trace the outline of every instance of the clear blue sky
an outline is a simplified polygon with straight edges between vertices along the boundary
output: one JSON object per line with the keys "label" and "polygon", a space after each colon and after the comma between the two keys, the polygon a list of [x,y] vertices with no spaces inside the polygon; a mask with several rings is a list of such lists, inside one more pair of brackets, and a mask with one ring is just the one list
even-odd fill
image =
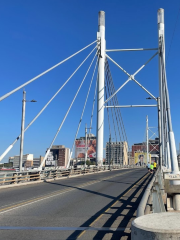
{"label": "clear blue sky", "polygon": [[[64,1],[54,0],[23,1],[15,0],[0,0],[0,31],[1,35],[0,42],[0,78],[1,82],[0,95],[1,96],[62,60],[83,47],[95,40],[98,27],[98,11],[102,10],[106,11],[106,40],[107,48],[146,48],[157,47],[157,8],[165,8],[166,57],[168,54],[180,3],[178,0],[168,1],[145,1],[141,0],[137,1],[132,0],[116,1],[101,0],[83,1],[68,0]],[[25,134],[25,142],[24,153],[34,153],[35,156],[44,155],[46,149],[50,144],[56,131],[64,116],[83,77],[90,63],[92,57],[74,77],[64,89]],[[28,100],[35,99],[38,103],[26,103],[26,126],[88,54],[92,48],[85,51],[26,87]],[[180,17],[179,17],[173,41],[167,62],[167,74],[170,96],[173,127],[177,146],[180,141],[180,129],[179,125],[180,109],[180,86],[179,75],[180,37]],[[9,146],[20,133],[22,96],[22,89],[0,103],[0,111],[1,115],[0,122],[0,155]],[[139,109],[123,109],[122,114],[130,146],[136,142],[142,142],[144,139],[146,115],[149,115],[149,126],[157,127],[157,109],[141,108]],[[64,145],[71,148],[87,91],[92,73],[92,69],[75,103],[55,143]],[[131,74],[133,73],[151,57],[154,52],[146,52],[110,53],[109,55]],[[137,80],[156,96],[158,96],[158,58],[156,57],[136,76]],[[131,81],[118,95],[120,104],[141,104],[154,103],[154,100],[146,100],[147,94]],[[83,136],[85,123],[89,125],[91,112],[94,88],[94,82],[78,137]],[[127,80],[127,76],[110,62],[110,66],[116,89]],[[8,157],[19,154],[19,142],[18,142],[3,161],[7,161]],[[105,115],[105,143],[108,139],[107,115]],[[96,125],[96,116],[94,117],[92,133],[95,133]]]}

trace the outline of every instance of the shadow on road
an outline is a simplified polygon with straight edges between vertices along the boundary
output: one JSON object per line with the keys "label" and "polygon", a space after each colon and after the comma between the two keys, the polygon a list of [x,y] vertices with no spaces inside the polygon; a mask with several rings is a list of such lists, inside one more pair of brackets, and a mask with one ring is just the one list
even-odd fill
{"label": "shadow on road", "polygon": [[[139,179],[134,183],[127,189],[125,191],[115,198],[107,205],[89,219],[84,223],[80,226],[83,227],[89,227],[91,224],[91,227],[95,227],[93,223],[102,213],[106,218],[108,214],[109,216],[110,217],[106,219],[108,220],[100,227],[112,227],[113,223],[119,218],[121,218],[119,225],[115,227],[118,228],[125,228],[130,227],[132,219],[135,217],[135,213],[136,211],[143,194],[146,186],[152,177],[152,175],[147,175],[147,177],[140,183],[138,183],[140,179]],[[116,231],[109,230],[105,231],[97,231],[97,233],[91,238],[86,238],[88,239],[92,239],[96,240],[97,239],[99,240],[104,238],[107,233],[110,233],[111,235],[109,239],[121,239],[122,237],[126,237],[122,239],[126,239],[130,240],[130,230],[129,232],[123,231],[125,230],[120,231]],[[68,237],[67,240],[78,239],[76,238],[81,239],[80,235],[82,231],[76,231]],[[129,190],[133,187],[134,186],[136,186],[132,189],[134,189],[133,193],[126,199],[124,199],[123,195]],[[117,207],[116,206],[112,207],[111,207],[118,199],[120,204],[121,202],[121,206]],[[116,210],[114,213],[111,213],[105,212],[108,208]],[[86,239],[85,235],[86,233],[82,236],[82,239]],[[136,200],[134,201],[131,200]]]}
{"label": "shadow on road", "polygon": [[[87,192],[98,195],[104,197],[109,198],[114,200],[115,198],[113,196],[101,193],[96,191],[90,190],[80,186],[78,187],[79,186],[74,186],[70,184],[65,184],[54,182],[44,182],[47,184],[58,185],[62,187],[71,188],[69,189],[74,189],[82,191]],[[99,179],[99,182],[107,181],[110,182],[119,183],[128,184],[132,184],[128,182],[121,182],[117,181],[105,180],[101,179],[103,180],[96,178],[97,179],[93,178],[94,179],[90,178],[89,178],[89,183],[91,183],[91,181],[93,185],[93,180],[94,181],[98,181]],[[133,172],[130,178],[128,175],[128,181],[131,177],[132,179],[134,174],[135,176],[137,173],[135,172]],[[121,175],[117,175],[118,178],[119,177],[121,177],[121,176]],[[122,177],[125,177],[124,176],[123,174]],[[86,181],[88,180],[86,177]],[[79,184],[82,185],[82,184],[83,183]],[[112,176],[115,177],[116,176]]]}

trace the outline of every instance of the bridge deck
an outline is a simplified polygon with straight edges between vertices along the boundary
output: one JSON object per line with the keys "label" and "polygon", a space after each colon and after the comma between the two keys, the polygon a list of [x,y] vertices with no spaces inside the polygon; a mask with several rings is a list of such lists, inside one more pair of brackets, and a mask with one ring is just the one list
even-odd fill
{"label": "bridge deck", "polygon": [[45,240],[50,239],[52,240],[57,239],[130,239],[130,224],[134,216],[144,188],[150,177],[146,169],[126,169],[89,175],[73,178],[58,180],[53,182],[41,183],[34,185],[23,186],[9,189],[1,189],[0,194],[0,233],[1,239],[21,239],[26,240],[41,239]]}

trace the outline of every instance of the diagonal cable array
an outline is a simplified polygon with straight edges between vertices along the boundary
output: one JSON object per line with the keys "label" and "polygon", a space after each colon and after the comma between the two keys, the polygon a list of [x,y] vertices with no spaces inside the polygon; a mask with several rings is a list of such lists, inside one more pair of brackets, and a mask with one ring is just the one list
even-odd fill
{"label": "diagonal cable array", "polygon": [[97,40],[95,40],[95,41],[91,43],[85,47],[75,53],[63,60],[58,63],[45,71],[42,73],[31,79],[25,83],[21,85],[13,90],[6,94],[1,97],[0,96],[0,101],[1,101],[8,97],[12,94],[24,87],[32,82],[36,80],[47,73],[59,66],[63,63],[75,56],[90,46],[97,42]]}
{"label": "diagonal cable array", "polygon": [[[116,140],[117,143],[117,134],[115,124],[115,118],[116,120],[116,125],[118,123],[116,114],[116,110],[115,112],[114,109],[111,108],[111,112],[113,123],[114,132]],[[111,94],[109,86],[108,75],[107,67],[105,73],[106,79],[107,91],[109,97]],[[114,104],[113,101],[114,98],[113,98],[109,101],[111,106],[112,105]]]}
{"label": "diagonal cable array", "polygon": [[51,148],[59,133],[69,113],[78,94],[83,84],[90,69],[93,63],[97,53],[95,53],[95,54],[92,61],[91,62],[89,67],[79,87],[69,107],[59,127],[49,147],[41,164],[39,168],[41,170],[44,163],[47,158],[47,157],[49,154]]}
{"label": "diagonal cable array", "polygon": [[[94,76],[96,69],[98,61],[98,57],[94,68],[94,69],[92,77],[90,83],[87,95],[85,101],[81,115],[77,129],[73,143],[71,150],[69,161],[68,165],[67,166],[68,168],[70,161],[70,160],[72,156],[73,152],[76,139],[79,132],[79,131],[83,117],[87,102],[91,88],[94,77]],[[96,90],[96,87],[95,88]]]}
{"label": "diagonal cable array", "polygon": [[[99,68],[98,68],[96,82],[94,94],[93,102],[91,114],[90,124],[89,131],[89,135],[91,133],[92,125],[93,117],[94,113],[94,109],[96,97],[97,91],[97,86],[99,74]],[[98,59],[98,65],[99,67],[99,57]]]}
{"label": "diagonal cable array", "polygon": [[[105,63],[106,79],[106,85],[109,90],[109,100],[110,102],[112,98],[111,106],[119,105],[118,99],[116,94],[114,85],[110,69],[109,64],[107,58]],[[110,108],[114,110],[114,114],[115,116],[117,129],[119,134],[120,141],[121,143],[123,138],[123,141],[127,142],[127,145],[125,145],[127,153],[128,153],[128,141],[124,125],[121,113],[120,108]],[[123,160],[123,156],[120,156],[121,160],[122,162]],[[108,104],[108,103],[106,100],[105,102]],[[118,158],[120,157],[118,156],[117,156]],[[113,112],[112,115],[113,117]],[[120,130],[121,128],[121,132]],[[110,97],[111,96],[113,97]],[[116,141],[117,143],[117,140]]]}
{"label": "diagonal cable array", "polygon": [[[52,97],[39,112],[26,127],[24,131],[25,132],[27,131],[29,127],[33,124],[44,111],[52,101],[59,93],[65,86],[75,74],[81,67],[91,55],[97,47],[96,45],[93,49],[81,63],[70,76],[65,82]],[[4,151],[0,157],[0,161],[2,160],[13,147],[18,140],[20,139],[21,135],[20,133],[19,135],[8,148]],[[97,41],[95,41],[79,51],[63,61],[61,61],[61,63],[69,59],[73,56],[74,56],[78,53],[79,53],[84,50],[88,47],[92,45],[92,44],[96,42]],[[58,67],[60,65],[59,63]],[[18,91],[20,89],[19,87]],[[14,90],[13,94],[15,92]],[[1,97],[0,99],[2,100]],[[52,68],[51,69],[52,71]]]}
{"label": "diagonal cable array", "polygon": [[[107,109],[108,120],[109,134],[111,137],[111,130],[110,117],[109,108],[105,108]],[[107,91],[107,87],[105,83],[105,100],[109,99],[108,98]],[[107,101],[107,107],[109,105]]]}

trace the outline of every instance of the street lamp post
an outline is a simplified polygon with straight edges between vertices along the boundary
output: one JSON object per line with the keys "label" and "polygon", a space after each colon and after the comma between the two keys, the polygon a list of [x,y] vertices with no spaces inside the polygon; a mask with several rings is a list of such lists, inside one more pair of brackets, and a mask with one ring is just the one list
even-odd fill
{"label": "street lamp post", "polygon": [[20,149],[20,155],[19,170],[21,173],[22,169],[23,154],[24,138],[24,128],[25,118],[25,114],[26,98],[26,91],[23,91],[23,95],[22,106],[22,112],[21,127],[21,134]]}
{"label": "street lamp post", "polygon": [[108,158],[109,165],[109,170],[111,170],[110,162],[111,160],[111,133],[109,136],[109,157],[108,155],[109,159]]}
{"label": "street lamp post", "polygon": [[20,153],[19,166],[19,170],[21,173],[22,169],[23,155],[24,139],[24,132],[25,116],[25,112],[26,102],[36,102],[36,100],[27,101],[26,98],[26,92],[24,89],[23,93],[22,108],[22,112],[21,127],[21,134],[20,149]]}
{"label": "street lamp post", "polygon": [[86,168],[87,154],[87,125],[86,123],[85,132],[85,160],[84,167]]}
{"label": "street lamp post", "polygon": [[91,128],[87,128],[87,124],[86,123],[85,130],[85,158],[84,167],[86,168],[87,154],[88,144],[88,140],[87,137],[88,139],[87,133],[87,129],[93,129]]}

